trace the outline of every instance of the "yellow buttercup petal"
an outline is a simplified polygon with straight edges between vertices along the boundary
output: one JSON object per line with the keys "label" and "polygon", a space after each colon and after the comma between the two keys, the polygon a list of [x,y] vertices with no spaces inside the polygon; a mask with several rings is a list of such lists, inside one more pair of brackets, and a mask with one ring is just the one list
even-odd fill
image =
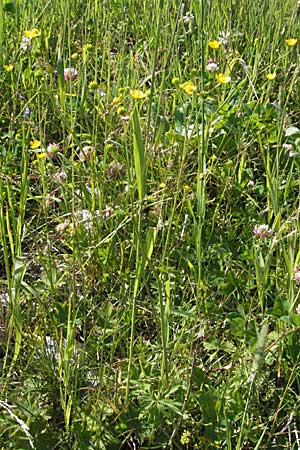
{"label": "yellow buttercup petal", "polygon": [[192,81],[187,81],[179,85],[186,93],[191,94],[196,91],[197,88]]}
{"label": "yellow buttercup petal", "polygon": [[34,38],[40,36],[41,33],[40,32],[38,29],[35,28],[31,30],[25,30],[23,33],[23,35],[27,38],[31,38],[29,39]]}
{"label": "yellow buttercup petal", "polygon": [[297,39],[293,38],[288,38],[290,39],[285,39],[286,44],[289,46],[295,46],[297,43]]}
{"label": "yellow buttercup petal", "polygon": [[30,141],[30,148],[34,150],[35,149],[39,148],[41,143],[39,140],[34,139],[33,141]]}
{"label": "yellow buttercup petal", "polygon": [[221,46],[220,45],[219,41],[216,40],[212,40],[208,42],[209,47],[213,49],[217,49]]}
{"label": "yellow buttercup petal", "polygon": [[217,75],[216,73],[216,78],[219,83],[225,84],[230,82],[231,81],[231,77],[230,76],[223,73],[218,73]]}
{"label": "yellow buttercup petal", "polygon": [[266,78],[271,81],[272,79],[273,81],[276,77],[276,72],[272,73],[270,73],[266,74]]}
{"label": "yellow buttercup petal", "polygon": [[147,93],[144,92],[138,89],[134,90],[131,90],[130,93],[131,97],[135,99],[142,99],[147,97]]}

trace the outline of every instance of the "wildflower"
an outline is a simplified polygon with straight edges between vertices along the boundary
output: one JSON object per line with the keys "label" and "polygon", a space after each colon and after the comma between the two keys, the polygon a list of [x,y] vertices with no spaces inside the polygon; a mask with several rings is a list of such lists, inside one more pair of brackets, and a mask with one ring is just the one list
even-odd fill
{"label": "wildflower", "polygon": [[266,74],[266,78],[271,81],[275,79],[276,77],[276,72],[272,72],[274,73],[270,73]]}
{"label": "wildflower", "polygon": [[79,158],[82,162],[91,158],[95,150],[95,147],[91,146],[88,145],[83,147],[79,154]]}
{"label": "wildflower", "polygon": [[47,155],[46,152],[40,152],[42,153],[37,153],[36,156],[38,160],[41,159],[45,159]]}
{"label": "wildflower", "polygon": [[186,93],[191,94],[196,91],[197,88],[192,81],[187,81],[179,85]]}
{"label": "wildflower", "polygon": [[40,32],[38,29],[35,28],[31,30],[26,30],[23,32],[23,36],[30,39],[40,36],[41,33]]}
{"label": "wildflower", "polygon": [[93,226],[93,215],[89,210],[83,209],[75,212],[75,225],[77,226],[81,223],[86,231],[91,231]]}
{"label": "wildflower", "polygon": [[219,83],[225,84],[230,82],[231,81],[231,77],[228,75],[222,73],[218,73],[217,75],[216,73],[216,78]]}
{"label": "wildflower", "polygon": [[190,438],[191,434],[190,431],[186,430],[182,433],[180,441],[182,445],[185,445],[189,443],[190,442]]}
{"label": "wildflower", "polygon": [[180,80],[179,79],[178,77],[173,77],[171,81],[173,83],[171,84],[178,85]]}
{"label": "wildflower", "polygon": [[272,232],[268,225],[264,224],[259,224],[261,225],[255,225],[254,230],[253,228],[253,233],[256,238],[268,238],[271,236]]}
{"label": "wildflower", "polygon": [[298,267],[295,267],[293,270],[293,274],[294,274],[292,279],[296,284],[300,284],[300,272]]}
{"label": "wildflower", "polygon": [[60,148],[59,144],[55,143],[49,143],[47,147],[47,153],[48,155],[51,159],[55,159],[56,155],[56,154],[60,149]]}
{"label": "wildflower", "polygon": [[147,97],[147,93],[145,93],[142,91],[138,89],[134,90],[131,90],[130,93],[131,97],[135,99],[142,99]]}
{"label": "wildflower", "polygon": [[289,46],[295,46],[297,42],[297,39],[293,38],[288,38],[290,39],[285,39],[286,44]]}
{"label": "wildflower", "polygon": [[293,146],[292,144],[284,143],[282,147],[288,152],[288,156],[291,157],[295,156],[295,152],[293,150]]}
{"label": "wildflower", "polygon": [[230,33],[229,31],[225,31],[221,32],[219,37],[218,40],[219,44],[221,44],[225,46],[229,43]]}
{"label": "wildflower", "polygon": [[30,149],[34,150],[40,147],[41,142],[38,140],[34,139],[33,141],[30,141]]}
{"label": "wildflower", "polygon": [[120,106],[118,105],[122,102],[122,98],[119,96],[117,96],[113,98],[112,103],[113,106]]}
{"label": "wildflower", "polygon": [[6,65],[6,64],[3,66],[4,68],[7,72],[11,72],[13,70],[14,66],[11,64]]}
{"label": "wildflower", "polygon": [[25,52],[29,50],[31,50],[32,46],[31,45],[31,38],[30,38],[23,36],[22,37],[20,45],[20,49],[24,51]]}
{"label": "wildflower", "polygon": [[101,214],[103,219],[108,219],[112,214],[114,210],[112,206],[108,205],[107,204],[104,210],[102,210]]}
{"label": "wildflower", "polygon": [[215,62],[210,58],[209,58],[206,66],[206,70],[209,72],[214,72],[218,70],[218,64]]}
{"label": "wildflower", "polygon": [[182,16],[181,20],[186,24],[190,23],[194,21],[194,15],[189,12],[187,12],[186,15]]}
{"label": "wildflower", "polygon": [[217,40],[212,40],[208,42],[209,47],[213,49],[218,49],[220,46],[220,42]]}
{"label": "wildflower", "polygon": [[56,173],[55,173],[53,177],[55,181],[60,183],[64,182],[67,178],[67,173],[65,171],[61,171]]}
{"label": "wildflower", "polygon": [[29,107],[26,107],[23,114],[24,119],[29,119],[30,117],[31,112]]}
{"label": "wildflower", "polygon": [[65,68],[64,71],[64,79],[65,81],[72,80],[76,80],[78,75],[78,73],[77,69],[73,68]]}
{"label": "wildflower", "polygon": [[88,86],[88,88],[92,90],[96,90],[98,87],[98,82],[95,80],[94,80],[90,82]]}

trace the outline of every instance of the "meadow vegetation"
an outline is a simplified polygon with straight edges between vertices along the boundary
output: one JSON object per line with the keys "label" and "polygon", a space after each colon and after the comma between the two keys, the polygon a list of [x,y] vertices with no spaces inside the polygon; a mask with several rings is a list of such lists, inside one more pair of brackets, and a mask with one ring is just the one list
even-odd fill
{"label": "meadow vegetation", "polygon": [[92,449],[101,450],[168,449],[239,450],[300,449],[300,299],[299,202],[300,134],[299,99],[300,5],[294,0],[130,0],[0,0],[0,287],[1,313],[0,448],[17,450]]}

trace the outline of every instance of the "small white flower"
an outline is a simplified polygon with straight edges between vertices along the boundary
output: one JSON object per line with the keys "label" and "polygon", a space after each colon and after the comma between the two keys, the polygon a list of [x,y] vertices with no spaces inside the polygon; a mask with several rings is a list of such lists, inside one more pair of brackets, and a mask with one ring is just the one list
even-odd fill
{"label": "small white flower", "polygon": [[[300,284],[300,272],[298,268],[299,267],[295,267],[293,270],[293,279],[292,277],[293,281],[297,284]],[[300,306],[299,304],[298,307]]]}
{"label": "small white flower", "polygon": [[206,66],[206,70],[209,72],[214,72],[218,70],[218,64],[215,62],[211,60],[209,60]]}
{"label": "small white flower", "polygon": [[60,183],[64,182],[67,178],[67,173],[65,171],[61,171],[56,173],[53,175],[54,180]]}
{"label": "small white flower", "polygon": [[194,15],[189,12],[188,12],[183,16],[182,16],[181,20],[186,24],[190,23],[194,21]]}
{"label": "small white flower", "polygon": [[32,47],[31,42],[31,38],[23,36],[22,37],[20,45],[20,49],[24,51],[25,52],[29,50],[31,50]]}
{"label": "small white flower", "polygon": [[78,73],[77,69],[70,67],[72,68],[65,68],[64,71],[64,80],[68,81],[69,80],[76,80]]}
{"label": "small white flower", "polygon": [[268,238],[271,236],[272,232],[268,225],[264,224],[259,224],[261,225],[255,225],[254,230],[253,228],[253,233],[255,237],[260,239],[263,238]]}
{"label": "small white flower", "polygon": [[229,43],[230,37],[230,32],[228,31],[224,31],[222,32],[221,32],[218,39],[219,43],[225,46]]}

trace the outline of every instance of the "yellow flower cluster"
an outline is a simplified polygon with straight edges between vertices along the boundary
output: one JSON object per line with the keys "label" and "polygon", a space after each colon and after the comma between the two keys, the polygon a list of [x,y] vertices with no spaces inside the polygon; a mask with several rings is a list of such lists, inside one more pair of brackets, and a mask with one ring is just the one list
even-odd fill
{"label": "yellow flower cluster", "polygon": [[34,28],[30,30],[25,30],[23,33],[23,34],[25,37],[30,39],[40,36],[40,30],[39,30],[35,28]]}

